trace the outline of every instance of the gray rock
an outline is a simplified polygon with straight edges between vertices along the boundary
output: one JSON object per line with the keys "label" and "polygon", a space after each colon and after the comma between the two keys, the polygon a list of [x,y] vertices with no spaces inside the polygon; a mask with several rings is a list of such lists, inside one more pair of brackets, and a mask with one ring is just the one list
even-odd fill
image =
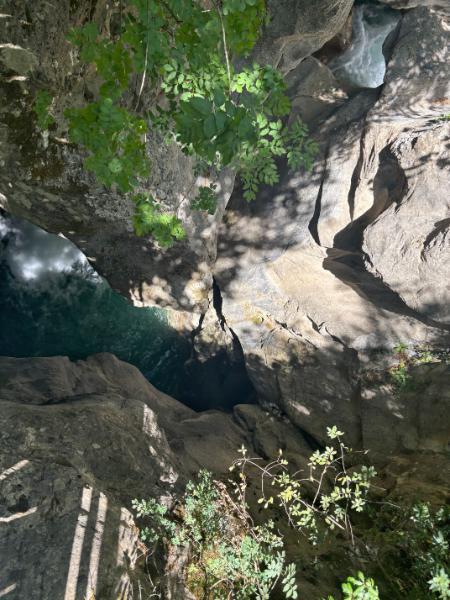
{"label": "gray rock", "polygon": [[287,75],[286,80],[289,95],[292,102],[291,121],[298,116],[307,124],[310,131],[314,130],[316,126],[328,117],[338,106],[342,105],[347,98],[347,94],[341,89],[329,68],[314,57],[308,57]]}
{"label": "gray rock", "polygon": [[402,20],[400,29],[388,67],[380,100],[370,119],[375,121],[393,123],[399,126],[410,126],[412,122],[418,123],[433,118],[439,118],[450,112],[450,39],[449,18],[425,7],[419,7],[406,12]]}
{"label": "gray rock", "polygon": [[382,455],[386,459],[393,454],[406,451],[425,451],[446,454],[449,445],[450,417],[448,409],[450,401],[450,364],[429,364],[413,367],[408,385],[405,391],[395,392],[392,386],[387,383],[363,387],[361,412],[364,447]]}
{"label": "gray rock", "polygon": [[254,54],[255,59],[259,62],[272,64],[279,67],[286,73],[293,69],[306,57],[311,55],[343,29],[353,4],[353,0],[316,0],[313,4],[307,0],[270,0],[267,4],[269,16],[269,23],[265,28],[261,40],[257,45]]}
{"label": "gray rock", "polygon": [[[211,183],[209,179],[195,177],[193,159],[184,155],[176,144],[165,142],[155,135],[147,137],[147,149],[152,167],[147,181],[142,182],[142,190],[154,194],[165,210],[181,218],[187,233],[187,240],[168,250],[161,249],[151,238],[138,238],[134,233],[132,219],[134,208],[130,199],[113,190],[105,190],[82,166],[83,153],[67,143],[67,127],[62,117],[65,107],[83,104],[86,89],[95,95],[100,83],[92,72],[84,73],[73,48],[64,38],[70,27],[83,21],[90,12],[90,1],[84,0],[75,5],[68,0],[61,1],[56,8],[42,0],[27,5],[27,10],[9,0],[1,6],[5,16],[0,21],[0,71],[5,76],[0,79],[0,207],[17,216],[25,218],[53,233],[62,233],[77,245],[114,288],[137,305],[155,305],[173,307],[199,313],[206,310],[212,282],[211,268],[216,256],[217,226],[221,219],[234,183],[234,172],[225,171],[215,177],[219,195],[218,208],[214,216],[191,210],[190,201],[196,196],[199,186]],[[37,89],[45,89],[55,96],[53,110],[56,122],[49,134],[41,135],[36,126],[32,103]],[[105,3],[99,3],[94,18],[109,26],[110,12]],[[21,73],[22,79],[8,78],[11,73]],[[144,94],[141,100],[145,106],[151,100]],[[34,72],[34,78],[25,77],[32,68]]]}
{"label": "gray rock", "polygon": [[20,46],[9,43],[2,43],[0,46],[0,62],[2,65],[2,70],[7,72],[10,71],[19,76],[26,76],[37,67],[38,61],[35,55],[28,50]]}
{"label": "gray rock", "polygon": [[450,125],[441,124],[424,131],[418,130],[400,135],[389,148],[406,180],[402,195],[365,229],[363,246],[367,268],[400,296],[406,304],[418,312],[439,322],[450,324],[450,198],[443,191],[450,188],[450,154],[447,147],[450,134]]}
{"label": "gray rock", "polygon": [[[361,406],[355,374],[364,369],[399,341],[412,345],[428,343],[439,348],[448,346],[449,334],[442,324],[448,309],[448,256],[446,252],[448,205],[442,194],[448,188],[447,123],[431,121],[437,98],[449,85],[444,76],[447,34],[445,21],[433,11],[415,8],[404,16],[399,38],[395,44],[382,91],[362,91],[332,113],[314,134],[321,148],[312,172],[286,174],[274,191],[265,190],[249,207],[235,199],[228,211],[214,274],[222,290],[223,312],[228,325],[240,339],[247,362],[248,371],[262,402],[285,412],[293,423],[322,440],[325,425],[336,424],[349,434],[352,443],[363,443]],[[407,68],[408,60],[417,55],[424,68],[423,73]],[[398,102],[398,93],[404,93],[404,111]],[[422,38],[411,32],[420,30],[429,33]]]}
{"label": "gray rock", "polygon": [[44,600],[57,598],[76,599],[92,596],[105,599],[121,597],[129,598],[138,582],[149,592],[151,588],[139,561],[142,549],[130,510],[132,497],[161,498],[169,493],[178,476],[174,468],[175,460],[153,410],[142,400],[156,399],[158,392],[136,378],[137,370],[108,355],[100,355],[82,363],[71,363],[66,359],[0,359],[2,390],[0,401],[0,523],[2,530],[0,545],[2,592],[6,589],[11,600],[26,598]]}
{"label": "gray rock", "polygon": [[[133,367],[108,354],[99,354],[82,361],[72,362],[63,357],[20,359],[0,357],[0,553],[1,591],[12,600],[54,600],[58,598],[80,600],[94,596],[100,600],[129,600],[153,592],[145,563],[145,548],[139,540],[139,533],[130,510],[132,498],[154,498],[168,504],[174,492],[180,492],[186,481],[204,467],[223,477],[243,444],[252,452],[277,453],[280,446],[297,466],[303,465],[310,450],[297,430],[284,420],[266,414],[259,406],[237,407],[234,415],[216,411],[196,413],[158,391]],[[180,575],[186,556],[169,556],[162,587],[166,598],[178,599],[191,597],[183,587]]]}

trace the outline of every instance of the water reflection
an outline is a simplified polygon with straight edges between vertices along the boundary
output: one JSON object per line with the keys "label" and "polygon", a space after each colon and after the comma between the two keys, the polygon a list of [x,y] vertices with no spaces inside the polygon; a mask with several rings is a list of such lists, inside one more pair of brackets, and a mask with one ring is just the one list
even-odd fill
{"label": "water reflection", "polygon": [[150,381],[161,390],[181,399],[185,393],[184,364],[191,352],[188,341],[168,326],[165,313],[162,309],[134,307],[114,291],[92,268],[82,253],[68,240],[48,233],[29,223],[0,215],[0,355],[19,357],[67,355],[72,359],[81,359],[98,352],[112,352],[121,359],[137,366]]}

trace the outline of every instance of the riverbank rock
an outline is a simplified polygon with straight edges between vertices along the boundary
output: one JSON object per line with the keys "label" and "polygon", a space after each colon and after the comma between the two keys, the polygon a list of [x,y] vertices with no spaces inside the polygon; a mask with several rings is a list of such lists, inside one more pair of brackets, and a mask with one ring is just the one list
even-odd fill
{"label": "riverbank rock", "polygon": [[[169,504],[173,493],[183,490],[185,482],[203,468],[223,477],[242,445],[274,458],[280,446],[298,466],[311,449],[292,425],[266,413],[257,405],[238,408],[236,415],[217,411],[197,413],[155,389],[136,368],[108,354],[100,354],[75,363],[64,357],[19,359],[0,357],[0,591],[13,600],[53,600],[60,598],[79,600],[94,596],[100,600],[131,600],[140,591],[151,594],[152,586],[145,569],[144,550],[131,511],[132,498],[154,498]],[[175,568],[166,574],[167,599],[184,597]]]}
{"label": "riverbank rock", "polygon": [[152,409],[142,399],[155,400],[158,394],[151,386],[141,387],[135,376],[137,370],[108,355],[100,355],[85,362],[71,363],[67,358],[29,359],[0,359],[0,462],[1,588],[12,600],[26,598],[43,600],[61,598],[76,600],[96,594],[97,598],[128,598],[139,579],[144,589],[151,590],[144,574],[137,565],[142,549],[130,510],[132,498],[141,495],[160,498],[168,494],[177,480],[174,457]]}
{"label": "riverbank rock", "polygon": [[323,46],[337,34],[343,30],[352,7],[354,0],[318,0],[312,3],[307,0],[269,0],[267,4],[268,16],[268,22],[264,29],[263,34],[253,53],[254,57],[258,62],[271,64],[280,68],[286,74],[297,66],[304,58],[311,55]]}
{"label": "riverbank rock", "polygon": [[[336,424],[349,434],[353,444],[365,445],[361,424],[365,420],[359,377],[371,365],[378,365],[400,340],[409,346],[428,346],[444,350],[449,344],[447,267],[450,257],[447,241],[449,207],[445,190],[450,187],[448,163],[449,122],[438,117],[450,96],[448,70],[448,22],[434,11],[419,7],[405,13],[387,68],[385,84],[381,89],[361,91],[335,110],[313,134],[321,147],[311,173],[286,173],[275,188],[263,190],[255,202],[246,205],[236,192],[226,214],[215,272],[223,297],[223,313],[228,326],[241,341],[250,377],[263,405],[276,406],[298,426],[320,439],[325,425]],[[420,29],[430,33],[423,37],[412,34]]]}

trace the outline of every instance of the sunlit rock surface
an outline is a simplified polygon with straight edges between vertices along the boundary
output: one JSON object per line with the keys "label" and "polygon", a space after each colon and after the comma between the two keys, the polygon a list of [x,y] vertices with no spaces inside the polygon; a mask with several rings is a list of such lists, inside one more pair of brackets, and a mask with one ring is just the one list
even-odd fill
{"label": "sunlit rock surface", "polygon": [[449,43],[450,25],[442,14],[421,7],[406,12],[390,54],[384,85],[378,90],[362,90],[336,109],[313,133],[321,147],[311,173],[287,173],[275,188],[263,190],[252,205],[241,201],[238,192],[231,201],[220,240],[215,275],[222,292],[224,318],[241,342],[250,375],[261,401],[284,411],[294,423],[319,438],[326,422],[339,423],[355,443],[363,444],[360,379],[366,368],[391,355],[393,347],[400,341],[410,346],[428,346],[443,349],[449,347],[448,312],[448,266],[450,259],[448,243],[450,123],[440,117],[450,111]]}

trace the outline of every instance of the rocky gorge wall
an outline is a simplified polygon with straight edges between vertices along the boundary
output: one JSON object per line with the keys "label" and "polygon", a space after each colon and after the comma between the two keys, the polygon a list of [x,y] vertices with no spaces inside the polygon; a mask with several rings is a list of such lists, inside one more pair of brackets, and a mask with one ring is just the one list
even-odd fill
{"label": "rocky gorge wall", "polygon": [[[137,369],[109,354],[97,354],[84,361],[72,362],[63,357],[20,359],[0,357],[0,592],[10,600],[82,600],[93,597],[102,600],[130,600],[153,591],[145,554],[131,510],[132,498],[158,498],[166,504],[201,467],[209,470],[224,478],[240,447],[244,444],[252,456],[272,460],[280,448],[294,469],[305,468],[312,450],[308,440],[284,417],[268,413],[256,405],[237,405],[231,414],[218,411],[195,412],[154,388]],[[394,451],[388,459],[383,451],[382,476],[377,480],[379,498],[409,499],[412,494],[423,494],[434,501],[443,502],[448,475],[448,459],[441,453],[411,452],[407,455]],[[405,397],[404,425],[399,432],[416,446],[438,451],[448,432],[443,421],[437,422],[437,409],[449,400],[448,385],[445,399],[440,395],[449,375],[442,365],[423,365],[419,370],[420,393]],[[162,583],[165,598],[176,600],[189,597],[179,578],[184,559],[173,557],[168,563]],[[340,575],[338,563],[327,562],[320,578],[325,589],[332,589]],[[320,597],[318,589],[303,579],[301,588],[307,597]],[[369,434],[379,443],[372,427]],[[435,420],[427,414],[431,406]]]}
{"label": "rocky gorge wall", "polygon": [[[450,367],[445,361],[450,343],[449,284],[450,168],[450,100],[450,19],[445,2],[385,1],[399,11],[399,21],[384,45],[386,72],[383,85],[375,89],[350,88],[337,78],[329,61],[351,42],[352,0],[267,2],[272,17],[255,55],[280,67],[286,75],[294,112],[306,121],[320,148],[312,173],[284,173],[278,186],[261,190],[255,203],[244,203],[232,173],[220,173],[221,201],[214,217],[191,213],[188,204],[197,183],[190,160],[157,139],[148,141],[154,169],[146,185],[184,220],[189,239],[167,251],[133,234],[129,201],[104,189],[82,170],[80,152],[67,142],[60,115],[67,103],[88,97],[97,84],[92,73],[82,73],[64,34],[69,27],[89,17],[108,24],[107,2],[58,2],[56,7],[40,0],[21,4],[6,0],[0,18],[0,208],[72,240],[113,287],[137,305],[168,307],[174,326],[192,334],[198,360],[209,361],[225,352],[232,367],[243,362],[258,398],[258,405],[239,405],[229,413],[210,411],[196,413],[155,389],[132,367],[105,353],[74,363],[65,358],[15,359],[0,357],[0,511],[0,589],[10,599],[78,600],[96,588],[98,598],[130,597],[147,581],[137,532],[130,511],[132,497],[169,498],[200,466],[223,474],[243,442],[265,459],[281,448],[301,466],[314,444],[321,444],[326,426],[337,424],[355,447],[369,449],[384,469],[386,487],[406,495],[423,485],[429,494],[440,495],[446,480],[449,421]],[[415,388],[397,395],[387,372],[397,360],[391,349],[401,341],[413,357],[414,349],[430,353],[430,363],[412,366]],[[56,107],[57,125],[46,141],[37,130],[30,102],[37,89],[59,90]],[[167,597],[184,598],[176,574],[167,573]]]}
{"label": "rocky gorge wall", "polygon": [[[375,90],[360,90],[345,99],[345,92],[336,94],[338,83],[326,66],[310,57],[289,74],[301,115],[306,118],[321,149],[312,173],[287,173],[275,190],[265,189],[254,203],[247,205],[236,195],[230,203],[220,237],[215,273],[223,298],[223,315],[242,345],[250,376],[264,404],[278,406],[292,421],[316,437],[326,422],[336,422],[352,434],[354,442],[365,445],[366,420],[373,423],[373,405],[365,388],[366,373],[386,369],[392,349],[399,341],[409,346],[447,348],[449,340],[449,201],[447,191],[450,181],[449,122],[439,118],[448,111],[450,99],[448,42],[450,37],[446,17],[420,6],[403,14],[389,54],[384,86]],[[382,446],[383,431],[390,426],[392,415],[377,424]],[[302,94],[302,83],[306,79],[307,94]]]}

